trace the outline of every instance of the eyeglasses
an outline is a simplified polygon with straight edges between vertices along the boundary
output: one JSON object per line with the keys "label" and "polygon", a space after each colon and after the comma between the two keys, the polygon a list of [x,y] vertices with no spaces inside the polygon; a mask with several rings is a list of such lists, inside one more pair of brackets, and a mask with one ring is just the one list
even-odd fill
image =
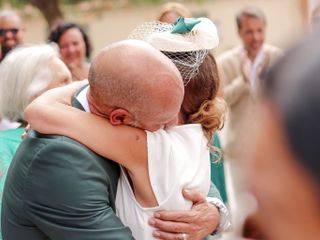
{"label": "eyeglasses", "polygon": [[15,28],[11,28],[9,29],[0,29],[0,36],[4,36],[8,33],[10,32],[14,35],[16,35],[18,33],[19,29]]}

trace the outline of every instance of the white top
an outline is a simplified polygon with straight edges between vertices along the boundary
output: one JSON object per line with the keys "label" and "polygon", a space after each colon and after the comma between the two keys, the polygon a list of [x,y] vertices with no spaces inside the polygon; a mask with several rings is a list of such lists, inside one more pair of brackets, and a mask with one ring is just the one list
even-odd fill
{"label": "white top", "polygon": [[193,202],[185,200],[182,194],[183,187],[196,188],[203,194],[207,196],[210,186],[210,157],[206,139],[199,124],[190,124],[185,125],[172,127],[165,130],[159,130],[155,132],[150,132],[146,131],[147,135],[148,157],[149,171],[150,181],[159,206],[151,208],[142,208],[136,200],[127,177],[124,169],[122,169],[120,178],[118,185],[116,199],[116,206],[117,214],[125,225],[131,229],[135,239],[144,240],[154,239],[152,235],[153,228],[148,225],[148,221],[155,211],[164,209],[167,210],[189,210]]}
{"label": "white top", "polygon": [[6,130],[18,128],[21,124],[22,123],[16,122],[12,122],[5,118],[0,118],[0,131],[4,131]]}
{"label": "white top", "polygon": [[260,49],[260,50],[256,56],[254,60],[254,61],[251,62],[250,81],[251,86],[254,91],[256,90],[257,73],[258,69],[263,62],[267,56],[263,49]]}

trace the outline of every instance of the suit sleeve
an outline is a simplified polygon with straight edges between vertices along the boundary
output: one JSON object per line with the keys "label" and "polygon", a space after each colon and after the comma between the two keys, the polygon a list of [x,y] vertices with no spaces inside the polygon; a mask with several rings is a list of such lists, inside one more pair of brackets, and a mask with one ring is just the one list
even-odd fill
{"label": "suit sleeve", "polygon": [[73,143],[63,141],[51,143],[42,148],[35,156],[30,171],[29,178],[26,182],[26,190],[29,193],[25,208],[31,219],[50,239],[55,240],[75,239],[78,240],[102,240],[133,239],[130,229],[125,227],[120,220],[115,214],[111,206],[110,199],[110,190],[110,180],[107,174],[102,174],[101,167],[94,159],[94,155],[87,151],[83,148]]}
{"label": "suit sleeve", "polygon": [[237,103],[244,93],[250,91],[250,87],[249,84],[245,83],[242,76],[239,76],[232,80],[229,84],[225,84],[224,91],[224,95],[225,99],[229,106],[231,106],[231,107]]}
{"label": "suit sleeve", "polygon": [[224,88],[223,95],[226,101],[230,107],[237,103],[242,96],[244,94],[250,91],[250,85],[246,83],[241,74],[237,75],[235,75],[236,70],[235,72],[236,67],[233,62],[229,61],[228,59],[220,58],[218,60],[218,66],[220,75],[222,79]]}

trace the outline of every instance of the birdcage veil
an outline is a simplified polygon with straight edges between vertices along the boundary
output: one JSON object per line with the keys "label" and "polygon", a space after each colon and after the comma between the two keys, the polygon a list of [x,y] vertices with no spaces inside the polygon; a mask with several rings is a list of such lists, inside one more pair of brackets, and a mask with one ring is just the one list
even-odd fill
{"label": "birdcage veil", "polygon": [[157,21],[147,22],[139,26],[131,32],[128,38],[133,39],[142,40],[151,44],[152,46],[161,51],[174,62],[181,74],[185,85],[189,82],[191,78],[195,76],[198,72],[199,67],[208,53],[208,50],[217,46],[219,41],[216,29],[214,25],[211,21],[206,19],[204,24],[197,26],[197,25],[190,31],[182,34],[172,33],[175,24],[161,22]]}
{"label": "birdcage veil", "polygon": [[201,49],[203,50],[184,52],[172,52],[162,51],[167,57],[171,59],[171,61],[175,64],[179,71],[183,79],[184,85],[188,85],[187,84],[198,72],[199,68],[207,54],[208,54],[208,50],[204,49]]}

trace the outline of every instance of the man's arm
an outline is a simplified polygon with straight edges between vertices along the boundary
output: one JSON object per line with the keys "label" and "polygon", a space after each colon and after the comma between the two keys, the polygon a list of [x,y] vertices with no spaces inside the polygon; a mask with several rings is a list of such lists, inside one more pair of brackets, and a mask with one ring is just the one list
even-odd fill
{"label": "man's arm", "polygon": [[[115,214],[112,208],[114,194],[110,188],[113,177],[100,168],[109,167],[99,164],[95,158],[96,156],[81,146],[69,141],[63,141],[61,137],[58,141],[54,141],[48,144],[40,150],[33,161],[33,165],[30,169],[30,176],[26,184],[27,200],[26,209],[32,222],[51,239],[56,240],[74,239],[81,240],[133,239],[130,230],[122,224],[120,220]],[[113,174],[111,166],[109,174]]]}
{"label": "man's arm", "polygon": [[218,58],[217,63],[218,61],[218,67],[222,82],[223,82],[223,95],[230,108],[237,103],[244,93],[250,91],[250,85],[248,81],[244,77],[242,73],[241,68],[242,63],[238,64],[239,58],[234,59],[232,58],[236,58],[232,55],[233,57],[230,56],[226,57],[222,57]]}

